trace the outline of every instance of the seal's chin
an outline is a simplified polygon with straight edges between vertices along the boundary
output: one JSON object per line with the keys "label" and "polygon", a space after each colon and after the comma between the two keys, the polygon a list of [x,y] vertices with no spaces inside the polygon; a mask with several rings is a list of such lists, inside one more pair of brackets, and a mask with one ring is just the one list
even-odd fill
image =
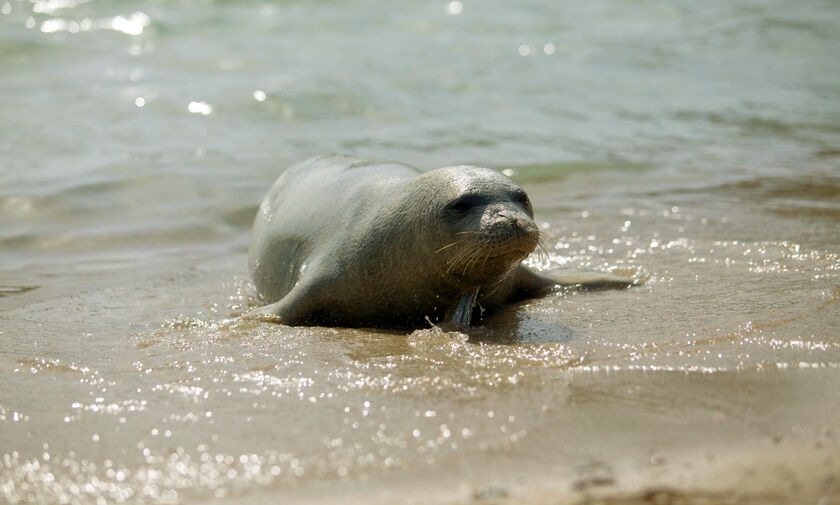
{"label": "seal's chin", "polygon": [[496,269],[505,270],[527,258],[535,247],[529,247],[525,245],[519,245],[514,247],[502,248],[487,255],[483,263],[489,266],[496,266]]}
{"label": "seal's chin", "polygon": [[465,256],[456,254],[454,263],[449,262],[448,273],[460,279],[478,283],[491,282],[496,278],[507,273],[514,268],[534,250],[537,245],[528,240],[524,241],[511,241],[491,246],[487,243],[483,246],[476,247],[478,254],[469,255],[465,260],[459,260]]}
{"label": "seal's chin", "polygon": [[492,261],[511,262],[524,260],[534,249],[534,247],[527,248],[528,247],[524,247],[509,248],[509,249],[491,253],[487,257],[487,261]]}

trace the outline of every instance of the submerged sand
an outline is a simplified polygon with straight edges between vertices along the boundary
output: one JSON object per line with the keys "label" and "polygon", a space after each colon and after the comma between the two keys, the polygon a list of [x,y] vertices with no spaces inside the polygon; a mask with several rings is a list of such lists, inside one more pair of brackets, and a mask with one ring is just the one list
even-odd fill
{"label": "submerged sand", "polygon": [[87,272],[0,298],[2,338],[0,407],[0,489],[6,502],[201,502],[214,497],[237,502],[368,503],[838,503],[838,429],[840,425],[839,252],[835,192],[840,192],[840,181],[830,175],[807,186],[796,180],[755,180],[663,194],[626,182],[610,191],[595,190],[618,174],[529,184],[527,166],[519,174],[534,202],[551,252],[549,264],[533,264],[537,268],[601,268],[634,275],[641,284],[630,289],[582,293],[560,292],[497,313],[465,334],[426,329],[410,333],[333,328],[293,328],[237,318],[255,303],[244,265],[244,243],[227,254],[156,263],[139,272]]}
{"label": "submerged sand", "polygon": [[[277,503],[448,504],[717,503],[837,505],[840,422],[840,142],[840,2],[765,0],[760,2],[554,1],[277,2],[208,0],[0,1],[0,503],[84,504]],[[239,319],[255,302],[246,269],[248,229],[270,183],[296,161],[330,151],[397,161],[428,169],[454,164],[475,164],[508,171],[529,192],[550,256],[529,261],[535,269],[603,269],[633,276],[640,284],[626,291],[562,292],[510,307],[465,334],[287,327]]]}

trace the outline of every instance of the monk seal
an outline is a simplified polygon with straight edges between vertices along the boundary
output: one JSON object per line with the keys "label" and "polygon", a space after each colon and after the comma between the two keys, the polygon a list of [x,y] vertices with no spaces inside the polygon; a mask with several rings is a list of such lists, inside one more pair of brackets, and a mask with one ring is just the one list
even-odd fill
{"label": "monk seal", "polygon": [[492,310],[508,302],[544,295],[557,285],[576,285],[586,287],[629,286],[631,278],[601,272],[568,274],[550,278],[520,264],[538,246],[539,234],[528,195],[509,178],[494,170],[473,166],[452,166],[424,172],[406,165],[339,155],[329,155],[306,160],[288,169],[278,178],[261,204],[253,224],[248,257],[250,273],[259,297],[268,304],[247,315],[293,325],[416,328],[447,321],[457,326],[469,325],[476,311]]}

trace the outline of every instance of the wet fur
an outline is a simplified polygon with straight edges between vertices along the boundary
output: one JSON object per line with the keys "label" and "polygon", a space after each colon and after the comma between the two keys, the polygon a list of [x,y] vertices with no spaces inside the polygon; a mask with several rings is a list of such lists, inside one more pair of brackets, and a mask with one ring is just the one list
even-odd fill
{"label": "wet fur", "polygon": [[[414,328],[444,321],[470,293],[478,293],[477,302],[488,311],[512,301],[542,295],[565,280],[550,278],[529,270],[519,263],[541,243],[525,191],[497,172],[476,166],[447,167],[424,173],[405,165],[333,155],[310,159],[287,170],[270,189],[255,218],[249,251],[249,267],[258,294],[267,304],[248,315],[294,325],[318,324],[322,325]],[[628,284],[630,279],[603,274],[592,281]]]}

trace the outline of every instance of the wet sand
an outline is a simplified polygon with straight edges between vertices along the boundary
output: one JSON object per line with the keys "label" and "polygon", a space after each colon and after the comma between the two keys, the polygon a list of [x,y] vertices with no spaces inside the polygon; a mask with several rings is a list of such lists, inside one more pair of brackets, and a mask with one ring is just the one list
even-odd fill
{"label": "wet sand", "polygon": [[[716,503],[836,505],[838,501],[840,414],[840,34],[840,4],[815,1],[664,3],[651,1],[523,2],[281,3],[180,0],[0,1],[0,396],[0,503],[136,504],[223,503],[541,504]],[[535,269],[602,269],[634,276],[640,283],[632,289],[558,293],[507,308],[464,334],[282,326],[239,319],[256,302],[246,269],[248,231],[258,204],[277,175],[296,161],[329,151],[385,159],[425,168],[470,163],[510,171],[531,197],[550,257],[528,260]]]}
{"label": "wet sand", "polygon": [[138,272],[82,272],[46,286],[1,297],[4,350],[2,357],[2,488],[7,501],[92,501],[193,502],[215,497],[250,503],[280,499],[303,503],[760,503],[830,503],[837,498],[840,365],[837,230],[834,222],[836,178],[808,183],[817,190],[803,195],[801,181],[758,180],[724,183],[718,186],[663,193],[625,185],[604,191],[602,182],[621,175],[604,172],[602,181],[567,179],[529,184],[527,166],[518,170],[533,200],[551,250],[550,263],[539,268],[602,268],[637,276],[641,285],[625,290],[558,293],[511,307],[464,334],[421,329],[411,334],[339,328],[295,328],[238,319],[237,315],[256,303],[244,269],[244,240],[227,254],[159,264]]}

